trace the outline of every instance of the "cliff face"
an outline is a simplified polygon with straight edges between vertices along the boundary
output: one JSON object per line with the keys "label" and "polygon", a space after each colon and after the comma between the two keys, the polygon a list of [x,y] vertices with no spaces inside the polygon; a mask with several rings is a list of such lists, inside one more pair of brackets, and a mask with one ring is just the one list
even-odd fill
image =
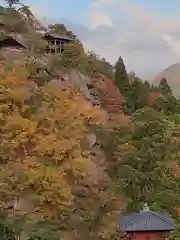
{"label": "cliff face", "polygon": [[[96,73],[96,76],[92,78],[84,75],[80,72],[76,70],[70,69],[66,69],[61,66],[53,72],[50,73],[51,82],[61,85],[63,89],[67,89],[70,86],[74,88],[78,93],[82,94],[85,99],[93,106],[96,108],[101,108],[102,113],[103,112],[107,122],[114,124],[114,122],[124,119],[123,121],[127,123],[127,119],[124,115],[125,108],[125,104],[124,97],[120,93],[114,84],[113,80],[100,73]],[[96,136],[92,131],[87,135],[87,139],[89,151],[88,156],[89,154],[89,181],[92,184],[98,184],[98,182],[108,177],[106,171],[106,156],[102,148],[101,143],[98,142]],[[39,68],[44,69],[47,63],[47,59],[40,59],[36,59]],[[3,65],[0,66],[3,72]],[[38,85],[34,84],[32,85],[36,87]],[[31,81],[32,80],[34,82],[32,77]]]}
{"label": "cliff face", "polygon": [[[92,78],[86,76],[76,70],[71,70],[67,72],[64,72],[59,79],[53,80],[60,83],[64,87],[71,85],[76,89],[84,96],[86,100],[96,108],[100,108],[103,112],[109,127],[114,126],[121,124],[127,125],[129,118],[123,113],[127,111],[126,110],[125,99],[116,87],[113,80],[100,73],[96,73],[96,75]],[[95,185],[104,180],[108,178],[106,171],[107,167],[107,161],[105,152],[104,152],[102,144],[98,141],[96,136],[94,132],[90,132],[87,136],[87,140],[89,151],[88,156],[89,154],[89,178],[88,182]]]}
{"label": "cliff face", "polygon": [[87,101],[91,103],[94,107],[103,108],[107,113],[109,117],[114,114],[127,112],[126,111],[126,107],[125,100],[123,96],[119,91],[115,85],[113,79],[110,79],[104,75],[100,73],[96,73],[96,75],[92,78],[89,77],[84,75],[78,71],[76,70],[73,70],[62,73],[61,71],[60,75],[62,75],[57,79],[52,80],[58,82],[63,86],[67,86],[71,85],[72,86],[85,97]]}

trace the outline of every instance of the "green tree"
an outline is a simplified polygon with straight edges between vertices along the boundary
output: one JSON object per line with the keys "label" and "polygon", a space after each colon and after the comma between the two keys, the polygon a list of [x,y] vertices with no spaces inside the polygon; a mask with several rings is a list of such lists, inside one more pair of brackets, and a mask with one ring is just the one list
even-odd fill
{"label": "green tree", "polygon": [[126,71],[126,70],[122,57],[119,57],[119,58],[115,65],[115,83],[118,88],[123,95],[126,96],[128,95],[129,89],[130,87],[128,75]]}
{"label": "green tree", "polygon": [[34,15],[30,9],[30,7],[25,5],[24,5],[18,9],[18,12],[20,12],[24,19],[27,23],[31,30],[32,28],[33,30],[36,29],[42,28],[42,24],[40,22]]}
{"label": "green tree", "polygon": [[23,33],[28,31],[28,26],[27,24],[19,12],[12,8],[2,8],[4,7],[0,8],[0,20],[3,25],[3,30],[6,34],[13,33]]}
{"label": "green tree", "polygon": [[133,107],[133,111],[135,111],[140,108],[142,108],[147,105],[149,93],[150,93],[150,89],[149,85],[145,82],[144,82],[139,78],[134,75],[133,80],[131,78],[131,83],[129,91],[129,101]]}
{"label": "green tree", "polygon": [[159,88],[162,93],[166,95],[172,95],[172,90],[170,86],[169,86],[166,78],[162,78],[159,85]]}
{"label": "green tree", "polygon": [[2,224],[0,224],[0,239],[3,240],[15,240],[15,236],[13,231],[8,227]]}
{"label": "green tree", "polygon": [[64,67],[71,68],[79,69],[79,70],[83,69],[83,65],[84,67],[86,63],[85,61],[86,57],[83,46],[80,42],[81,41],[77,40],[73,42],[65,45],[64,50],[62,54],[61,61]]}
{"label": "green tree", "polygon": [[5,2],[10,6],[8,7],[12,7],[12,5],[17,4],[21,3],[20,2],[19,0],[5,0]]}
{"label": "green tree", "polygon": [[[172,177],[169,173],[167,167],[179,150],[174,144],[171,144],[172,122],[166,120],[164,116],[148,107],[146,107],[133,114],[132,121],[127,127],[128,131],[122,128],[117,128],[116,141],[116,155],[111,157],[115,163],[110,173],[115,177],[118,184],[122,186],[126,194],[131,200],[128,210],[139,210],[141,203],[147,202],[151,204],[156,203],[159,207],[173,211],[173,207],[176,201],[178,201],[178,197],[176,196],[172,198],[172,192],[176,185],[170,184]],[[119,158],[115,161],[116,157]],[[166,195],[166,200],[164,197]]]}
{"label": "green tree", "polygon": [[51,33],[60,34],[58,35],[63,35],[71,37],[73,37],[75,40],[76,36],[72,31],[67,30],[64,24],[50,24],[48,27],[48,28]]}

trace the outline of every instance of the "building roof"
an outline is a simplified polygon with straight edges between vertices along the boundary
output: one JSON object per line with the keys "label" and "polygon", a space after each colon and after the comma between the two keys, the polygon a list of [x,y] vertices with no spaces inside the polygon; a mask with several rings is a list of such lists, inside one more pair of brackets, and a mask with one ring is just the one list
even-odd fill
{"label": "building roof", "polygon": [[26,48],[27,48],[27,47],[23,38],[22,35],[13,33],[11,33],[7,35],[4,39],[0,40],[0,42],[5,42],[3,41],[11,40],[11,39],[17,42],[21,47]]}
{"label": "building roof", "polygon": [[177,229],[177,228],[173,223],[173,221],[171,217],[167,214],[166,213],[154,212],[147,210],[148,211],[143,211],[139,213],[134,213],[126,215],[120,217],[119,224],[120,229],[125,232],[129,232],[156,231],[172,231]]}
{"label": "building roof", "polygon": [[60,35],[54,33],[48,32],[46,32],[44,36],[44,37],[48,37],[48,36],[56,39],[61,40],[73,41],[74,39],[73,38],[68,36]]}
{"label": "building roof", "polygon": [[25,38],[20,34],[10,33],[12,34],[7,35],[10,37],[14,39],[15,40],[25,48],[28,48],[26,42],[25,43]]}

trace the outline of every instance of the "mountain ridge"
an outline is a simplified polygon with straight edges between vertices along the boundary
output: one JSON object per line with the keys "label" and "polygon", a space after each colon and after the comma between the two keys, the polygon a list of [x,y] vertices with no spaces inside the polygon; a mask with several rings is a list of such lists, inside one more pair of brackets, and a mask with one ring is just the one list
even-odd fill
{"label": "mountain ridge", "polygon": [[156,75],[157,76],[153,79],[152,83],[155,85],[159,84],[159,83],[162,78],[166,78],[168,82],[168,83],[171,87],[174,95],[177,97],[179,97],[180,95],[180,62],[171,65],[163,70],[163,71]]}

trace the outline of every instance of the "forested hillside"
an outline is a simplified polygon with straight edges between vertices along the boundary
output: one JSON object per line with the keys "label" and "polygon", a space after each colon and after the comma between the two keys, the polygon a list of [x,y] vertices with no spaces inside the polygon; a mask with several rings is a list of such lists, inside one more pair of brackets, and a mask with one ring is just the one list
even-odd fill
{"label": "forested hillside", "polygon": [[[54,240],[58,239],[73,240],[115,240],[122,239],[122,235],[117,226],[119,216],[125,212],[140,211],[146,201],[152,210],[166,211],[170,213],[178,224],[180,211],[180,101],[174,97],[166,79],[161,80],[159,86],[150,85],[148,81],[141,80],[133,73],[128,73],[121,57],[117,60],[115,67],[92,52],[86,53],[80,40],[62,24],[49,25],[48,30],[58,34],[73,36],[75,40],[66,46],[61,56],[59,54],[44,58],[43,51],[44,42],[36,32],[37,28],[42,28],[41,24],[37,21],[27,6],[21,5],[19,9],[12,8],[20,1],[9,1],[9,8],[1,7],[0,21],[3,25],[1,32],[2,39],[6,38],[9,33],[21,34],[30,45],[32,39],[35,44],[34,51],[25,52],[17,61],[8,61],[5,55],[1,54],[0,89],[0,165],[1,170],[0,179],[0,237],[4,240],[11,240],[18,236],[20,240]],[[179,239],[180,235],[177,231],[172,239]]]}

